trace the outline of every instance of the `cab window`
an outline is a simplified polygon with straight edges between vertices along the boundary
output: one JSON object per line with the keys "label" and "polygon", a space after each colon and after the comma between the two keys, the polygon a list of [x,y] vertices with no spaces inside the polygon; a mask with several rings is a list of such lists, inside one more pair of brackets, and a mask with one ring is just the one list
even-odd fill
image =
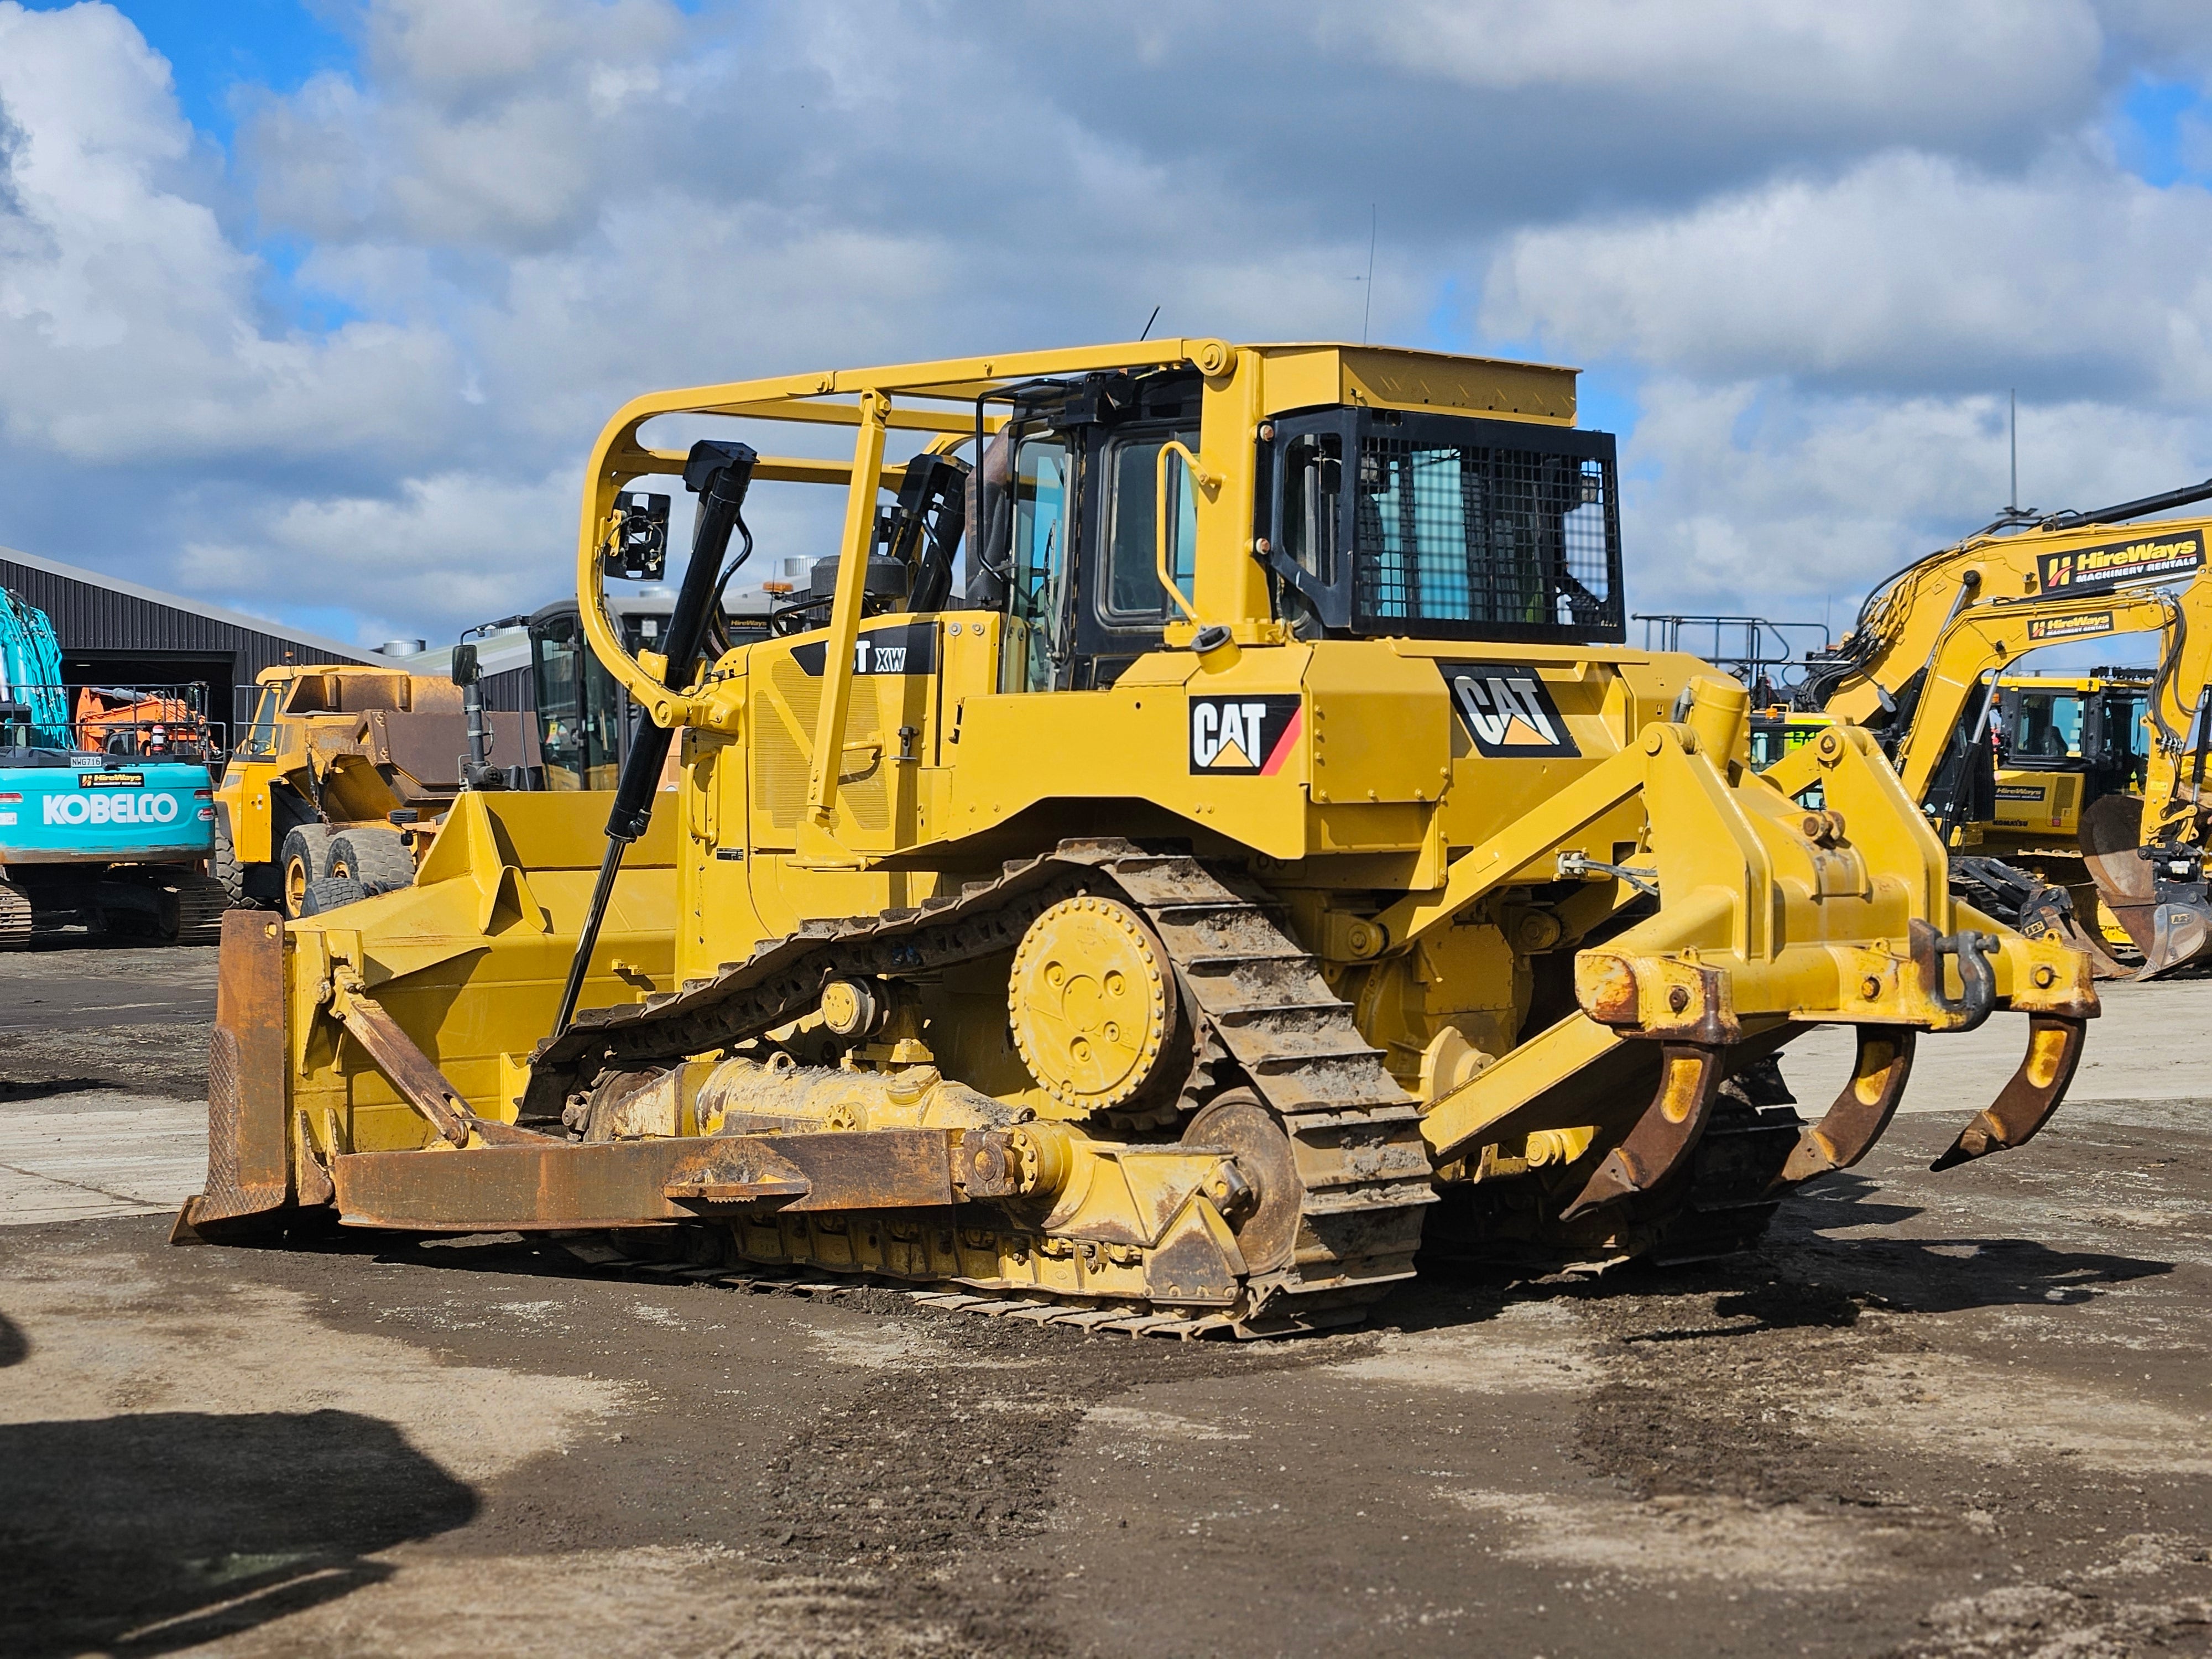
{"label": "cab window", "polygon": [[276,752],[276,718],[283,689],[276,685],[267,685],[259,690],[252,714],[249,731],[241,751],[246,757],[264,757]]}
{"label": "cab window", "polygon": [[1007,653],[1003,681],[1006,690],[1048,690],[1054,686],[1065,646],[1071,458],[1066,440],[1051,434],[1024,438],[1016,450],[1013,470],[1013,532],[1009,568]]}
{"label": "cab window", "polygon": [[[1164,444],[1173,439],[1194,450],[1199,437],[1195,430],[1129,434],[1116,440],[1108,449],[1107,470],[1111,483],[1106,578],[1101,595],[1104,619],[1111,623],[1170,621],[1182,613],[1159,583],[1157,537],[1159,471]],[[1180,457],[1170,457],[1167,483],[1170,522],[1168,564],[1180,590],[1188,598],[1194,570],[1196,538],[1195,495]]]}
{"label": "cab window", "polygon": [[2019,694],[2006,738],[2006,758],[2011,763],[2028,765],[2079,758],[2082,711],[2079,696],[2053,692],[2023,691]]}

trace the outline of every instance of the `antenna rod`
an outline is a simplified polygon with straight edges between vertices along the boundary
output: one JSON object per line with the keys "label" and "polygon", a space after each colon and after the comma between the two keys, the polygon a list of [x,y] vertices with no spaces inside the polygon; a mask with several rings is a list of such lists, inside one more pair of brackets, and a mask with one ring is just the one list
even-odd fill
{"label": "antenna rod", "polygon": [[1379,219],[1377,204],[1370,203],[1370,245],[1366,278],[1363,318],[1362,344],[1369,342],[1376,234]]}
{"label": "antenna rod", "polygon": [[1139,337],[1140,343],[1148,338],[1151,327],[1155,324],[1162,307],[1160,304],[1156,304]]}
{"label": "antenna rod", "polygon": [[2017,396],[2015,388],[2010,393],[2011,416],[2010,421],[2010,494],[2008,511],[2017,514],[2019,505],[2017,452]]}

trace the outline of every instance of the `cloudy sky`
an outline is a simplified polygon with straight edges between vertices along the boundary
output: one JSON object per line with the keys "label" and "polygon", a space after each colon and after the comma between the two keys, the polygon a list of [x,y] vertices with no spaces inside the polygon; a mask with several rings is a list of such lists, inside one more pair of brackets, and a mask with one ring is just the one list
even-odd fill
{"label": "cloudy sky", "polygon": [[1623,437],[1631,607],[1845,618],[1871,580],[1985,520],[2007,497],[2006,396],[2018,388],[2022,501],[2088,507],[2212,475],[2212,8],[2176,0],[1964,0],[1808,5],[1799,0],[1417,0],[1285,4],[506,0],[154,0],[63,5],[0,0],[0,542],[372,644],[398,632],[434,636],[564,591],[583,453],[611,409],[648,387],[874,361],[1132,337],[1158,304],[1160,331],[1251,338],[1353,337],[1543,358],[1583,367],[1583,419]]}

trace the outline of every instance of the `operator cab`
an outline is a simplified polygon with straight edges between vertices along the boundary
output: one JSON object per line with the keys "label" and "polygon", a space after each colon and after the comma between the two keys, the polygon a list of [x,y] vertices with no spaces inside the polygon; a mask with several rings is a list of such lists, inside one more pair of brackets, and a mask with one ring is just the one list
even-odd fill
{"label": "operator cab", "polygon": [[[1339,405],[1286,414],[1261,425],[1251,554],[1267,571],[1274,617],[1301,637],[1398,637],[1575,643],[1624,641],[1615,442],[1609,434],[1528,422]],[[926,574],[950,566],[964,532],[967,605],[1006,615],[1000,690],[1086,690],[1109,686],[1186,616],[1196,563],[1198,505],[1188,459],[1200,449],[1201,376],[1185,368],[1030,383],[994,393],[1010,405],[1006,423],[983,447],[980,473],[940,456],[921,489],[911,465],[897,507],[884,509],[866,583],[868,609],[928,611],[944,601]],[[826,622],[837,563],[817,565],[809,593],[778,615],[810,628]]]}
{"label": "operator cab", "polygon": [[[572,599],[545,605],[528,619],[532,703],[548,790],[613,789],[635,727],[638,711],[627,692],[592,653],[583,635],[579,605]],[[628,652],[659,647],[671,608],[665,598],[609,596],[605,604]],[[735,644],[767,637],[768,618],[764,607],[753,607],[730,618]]]}
{"label": "operator cab", "polygon": [[2021,771],[2074,773],[2084,775],[2083,806],[2107,793],[2142,790],[2148,767],[2148,730],[2145,714],[2150,690],[2149,672],[2101,668],[2084,678],[2043,685],[2030,680],[2000,685],[1998,759],[2001,766]]}
{"label": "operator cab", "polygon": [[1166,626],[1181,614],[1159,580],[1158,510],[1164,483],[1168,570],[1185,593],[1190,589],[1197,538],[1195,507],[1186,469],[1176,459],[1169,445],[1197,450],[1201,380],[1194,373],[1171,370],[1143,374],[1118,373],[1010,388],[1012,413],[986,451],[975,521],[981,526],[968,565],[968,599],[972,606],[1006,613],[1000,690],[1090,690],[1112,684],[1138,658],[1161,647]]}

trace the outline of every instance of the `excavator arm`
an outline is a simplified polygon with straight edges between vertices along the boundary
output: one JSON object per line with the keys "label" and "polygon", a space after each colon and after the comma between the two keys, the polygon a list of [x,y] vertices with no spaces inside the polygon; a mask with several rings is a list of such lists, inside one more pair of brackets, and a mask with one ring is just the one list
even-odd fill
{"label": "excavator arm", "polygon": [[[1880,588],[1863,611],[1859,627],[1811,682],[1832,716],[1891,727],[1887,743],[1906,793],[1948,831],[1951,814],[1931,793],[1963,728],[1979,741],[2004,668],[2030,652],[2066,640],[2156,632],[2162,645],[2147,714],[2153,734],[2143,796],[2112,793],[2083,811],[2080,848],[2102,899],[2144,954],[2144,975],[2169,972],[2212,947],[2212,902],[2203,867],[2206,817],[2198,803],[2203,774],[2212,763],[2212,724],[2202,707],[2212,667],[2212,578],[2204,567],[2212,520],[2157,520],[2121,535],[2103,520],[2002,537],[1979,536],[1920,562]],[[1765,774],[1782,790],[1795,793],[1816,781],[1811,755],[1799,750]]]}
{"label": "excavator arm", "polygon": [[[1921,560],[1879,586],[1863,605],[1853,631],[1833,651],[1814,658],[1807,684],[1809,700],[1830,715],[1879,728],[1903,720],[1917,724],[1916,702],[1930,693],[1936,658],[1949,630],[1971,613],[2019,606],[2026,603],[2116,598],[2194,580],[2203,568],[2212,521],[2180,519],[2124,528],[2109,521],[2116,508],[2078,523],[2005,536],[1980,533]],[[2166,704],[2159,712],[2185,723],[2194,703]]]}

